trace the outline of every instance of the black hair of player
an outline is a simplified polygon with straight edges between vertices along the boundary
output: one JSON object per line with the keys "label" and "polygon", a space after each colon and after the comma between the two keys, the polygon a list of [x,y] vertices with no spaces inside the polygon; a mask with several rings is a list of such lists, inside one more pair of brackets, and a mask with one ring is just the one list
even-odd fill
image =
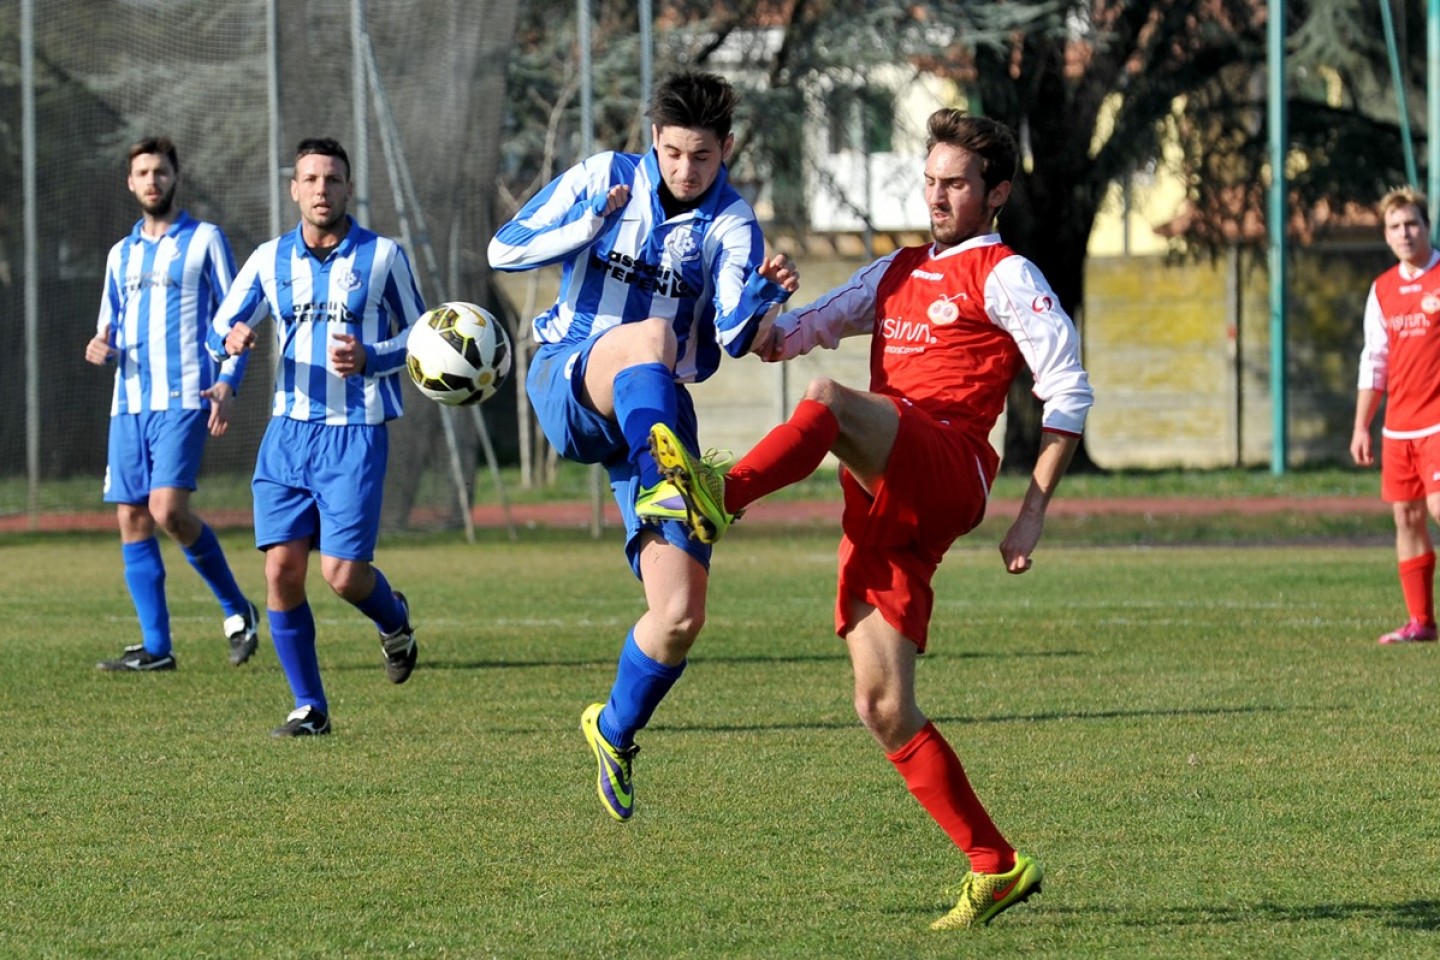
{"label": "black hair of player", "polygon": [[346,182],[350,181],[351,165],[347,153],[338,141],[332,138],[307,138],[300,141],[296,148],[295,160],[298,162],[302,157],[309,155],[318,155],[334,157],[344,162],[346,173]]}
{"label": "black hair of player", "polygon": [[734,115],[739,96],[729,81],[716,74],[697,71],[683,71],[669,77],[653,90],[646,114],[657,128],[674,127],[711,131],[722,144],[730,134]]}

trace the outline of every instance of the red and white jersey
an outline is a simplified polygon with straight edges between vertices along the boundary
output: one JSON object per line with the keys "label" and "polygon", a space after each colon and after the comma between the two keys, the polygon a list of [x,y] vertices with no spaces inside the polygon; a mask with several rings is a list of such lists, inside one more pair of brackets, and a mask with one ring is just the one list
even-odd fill
{"label": "red and white jersey", "polygon": [[1079,436],[1082,432],[1094,394],[1080,359],[1078,334],[1046,280],[1036,267],[990,233],[939,252],[933,245],[903,248],[858,270],[849,281],[814,303],[781,316],[775,323],[785,337],[781,359],[803,355],[818,345],[833,350],[843,337],[873,333],[870,391],[908,400],[940,420],[953,423],[985,439],[1004,408],[1008,389],[1022,361],[1032,370],[1035,394],[1044,403],[1042,429]]}
{"label": "red and white jersey", "polygon": [[1412,439],[1440,432],[1440,269],[1440,251],[1434,251],[1426,268],[1416,274],[1400,262],[1377,278],[1369,291],[1364,316],[1364,346],[1360,355],[1358,388],[1386,392],[1387,398],[1383,435],[1398,439]]}

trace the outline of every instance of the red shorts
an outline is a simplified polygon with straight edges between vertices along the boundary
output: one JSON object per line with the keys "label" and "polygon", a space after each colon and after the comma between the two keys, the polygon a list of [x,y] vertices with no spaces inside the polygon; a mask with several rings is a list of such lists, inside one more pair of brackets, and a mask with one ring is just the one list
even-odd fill
{"label": "red shorts", "polygon": [[886,469],[871,497],[847,471],[840,472],[844,498],[835,620],[837,634],[844,638],[855,626],[851,598],[876,607],[886,622],[925,651],[933,604],[932,578],[939,563],[955,539],[975,528],[984,517],[989,490],[998,467],[998,457],[986,440],[944,424],[907,403],[897,402],[899,427]]}
{"label": "red shorts", "polygon": [[1426,499],[1429,494],[1440,491],[1440,432],[1423,437],[1411,439],[1382,438],[1381,465],[1381,493],[1383,501],[1392,503]]}

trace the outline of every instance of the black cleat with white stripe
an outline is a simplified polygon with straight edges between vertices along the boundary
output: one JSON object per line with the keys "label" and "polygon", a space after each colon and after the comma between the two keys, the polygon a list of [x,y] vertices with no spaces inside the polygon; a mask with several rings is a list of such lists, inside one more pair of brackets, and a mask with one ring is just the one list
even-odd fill
{"label": "black cleat with white stripe", "polygon": [[176,669],[176,661],[172,653],[157,655],[146,651],[142,643],[125,647],[120,657],[112,660],[101,661],[96,665],[99,670],[110,672],[140,672],[172,670]]}
{"label": "black cleat with white stripe", "polygon": [[398,591],[394,591],[395,598],[404,611],[405,619],[401,627],[391,634],[381,634],[381,646],[385,661],[387,677],[392,683],[399,684],[404,683],[409,677],[417,661],[418,649],[409,617],[410,609],[405,595]]}
{"label": "black cleat with white stripe", "polygon": [[331,725],[328,716],[312,706],[307,705],[296,709],[288,715],[285,723],[272,730],[272,736],[276,738],[327,735],[331,732]]}

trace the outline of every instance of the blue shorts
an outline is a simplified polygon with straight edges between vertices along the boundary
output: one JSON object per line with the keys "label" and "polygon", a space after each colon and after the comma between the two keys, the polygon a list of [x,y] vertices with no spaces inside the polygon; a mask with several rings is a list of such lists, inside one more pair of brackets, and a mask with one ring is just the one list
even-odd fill
{"label": "blue shorts", "polygon": [[[638,578],[640,535],[646,529],[660,534],[670,544],[685,551],[708,570],[712,547],[690,538],[687,526],[679,521],[666,521],[658,525],[642,523],[634,511],[640,486],[638,473],[628,460],[628,444],[619,424],[586,407],[582,399],[584,369],[597,337],[580,343],[542,344],[531,359],[527,380],[527,391],[538,422],[549,441],[565,459],[588,464],[600,464],[605,468],[626,529],[626,554],[632,570]],[[677,385],[678,436],[693,449],[697,449],[697,422],[692,399],[683,385]]]}
{"label": "blue shorts", "polygon": [[151,490],[159,488],[195,489],[208,430],[209,410],[178,409],[111,416],[108,444],[108,461],[103,488],[103,501],[112,503],[147,504]]}
{"label": "blue shorts", "polygon": [[322,554],[342,560],[371,561],[378,536],[388,452],[388,429],[383,425],[330,425],[275,416],[268,426],[259,449],[252,487],[256,542],[260,549],[299,539],[309,539]]}

